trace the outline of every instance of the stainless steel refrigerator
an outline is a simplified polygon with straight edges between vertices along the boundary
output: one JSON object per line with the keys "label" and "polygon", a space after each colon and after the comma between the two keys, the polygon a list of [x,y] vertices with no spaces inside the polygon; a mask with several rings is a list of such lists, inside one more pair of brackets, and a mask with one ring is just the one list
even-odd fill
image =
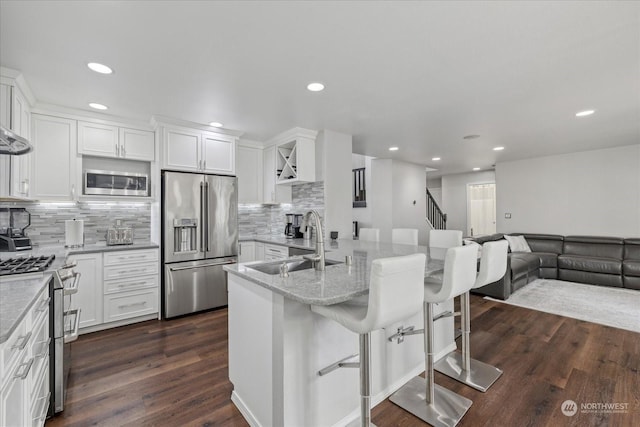
{"label": "stainless steel refrigerator", "polygon": [[163,318],[169,318],[227,305],[227,281],[223,266],[237,262],[237,241],[238,237],[237,216],[237,177],[166,171],[162,171],[162,198],[161,202],[163,279],[162,284]]}

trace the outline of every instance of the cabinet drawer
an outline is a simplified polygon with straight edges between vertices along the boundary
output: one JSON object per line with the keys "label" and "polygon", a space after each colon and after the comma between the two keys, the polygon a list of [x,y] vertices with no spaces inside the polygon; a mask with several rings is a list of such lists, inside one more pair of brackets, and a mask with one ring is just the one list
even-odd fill
{"label": "cabinet drawer", "polygon": [[156,274],[142,277],[137,277],[124,280],[109,280],[104,282],[104,293],[106,294],[148,288],[159,288],[159,276]]}
{"label": "cabinet drawer", "polygon": [[134,265],[123,265],[104,267],[104,278],[105,282],[109,280],[146,275],[158,274],[159,267],[157,262],[148,262]]}
{"label": "cabinet drawer", "polygon": [[31,340],[32,332],[27,332],[27,320],[25,317],[20,323],[13,332],[6,342],[4,342],[0,348],[0,375],[3,379],[16,363],[20,355],[26,353],[25,349]]}
{"label": "cabinet drawer", "polygon": [[147,289],[145,290],[105,295],[104,310],[104,318],[105,322],[110,322],[130,318],[156,313],[158,312],[158,289]]}
{"label": "cabinet drawer", "polygon": [[285,259],[289,257],[288,247],[266,244],[264,246],[264,253],[265,259]]}
{"label": "cabinet drawer", "polygon": [[50,341],[49,330],[49,320],[48,317],[43,319],[35,326],[34,331],[30,341],[31,352],[30,353],[34,360],[30,373],[30,382],[33,386],[31,390],[34,394],[36,386],[40,378],[43,374],[42,372],[45,366],[48,366],[49,346]]}
{"label": "cabinet drawer", "polygon": [[106,252],[104,254],[104,266],[139,263],[158,260],[158,249],[146,249],[144,250],[134,250],[128,251]]}
{"label": "cabinet drawer", "polygon": [[48,319],[49,315],[50,299],[48,292],[48,287],[45,287],[37,298],[30,312],[30,325],[34,325],[34,326],[40,323],[44,317]]}

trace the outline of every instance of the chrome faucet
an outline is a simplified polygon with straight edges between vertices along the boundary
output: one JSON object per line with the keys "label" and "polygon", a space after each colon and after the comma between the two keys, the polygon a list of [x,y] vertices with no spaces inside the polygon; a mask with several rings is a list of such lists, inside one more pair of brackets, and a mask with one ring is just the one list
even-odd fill
{"label": "chrome faucet", "polygon": [[315,254],[311,255],[305,255],[304,258],[311,260],[314,264],[315,269],[318,271],[325,271],[325,254],[324,247],[323,232],[319,213],[315,210],[311,210],[304,215],[303,222],[304,225],[308,226],[311,216],[315,216],[315,225],[314,225],[316,237],[316,245]]}

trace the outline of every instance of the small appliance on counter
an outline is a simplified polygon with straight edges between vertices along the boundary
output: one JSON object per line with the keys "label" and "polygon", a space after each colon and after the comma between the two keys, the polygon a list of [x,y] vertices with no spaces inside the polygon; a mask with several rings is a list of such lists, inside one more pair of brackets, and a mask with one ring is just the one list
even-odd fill
{"label": "small appliance on counter", "polygon": [[129,245],[133,244],[133,227],[126,227],[122,226],[122,220],[116,220],[115,226],[108,229],[106,235],[106,242],[108,246],[119,245]]}
{"label": "small appliance on counter", "polygon": [[303,238],[303,233],[301,229],[303,214],[286,214],[285,217],[286,217],[285,222],[286,224],[284,233],[286,237],[291,239],[296,238]]}
{"label": "small appliance on counter", "polygon": [[0,251],[5,252],[10,252],[28,250],[32,249],[31,241],[27,236],[25,231],[31,224],[31,214],[24,208],[0,208]]}
{"label": "small appliance on counter", "polygon": [[79,220],[74,219],[72,220],[65,220],[65,247],[72,248],[76,248],[84,246],[84,220]]}

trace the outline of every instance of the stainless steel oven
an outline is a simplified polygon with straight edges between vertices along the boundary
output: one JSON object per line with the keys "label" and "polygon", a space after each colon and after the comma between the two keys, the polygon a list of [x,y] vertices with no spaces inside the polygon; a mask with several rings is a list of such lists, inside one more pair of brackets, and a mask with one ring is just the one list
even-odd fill
{"label": "stainless steel oven", "polygon": [[67,383],[70,371],[71,353],[71,343],[77,339],[80,319],[80,309],[70,309],[72,295],[78,291],[80,273],[72,270],[76,266],[76,262],[65,265],[54,273],[50,286],[52,306],[50,316],[51,331],[50,364],[51,386],[51,401],[49,414],[53,415],[64,410]]}
{"label": "stainless steel oven", "polygon": [[149,196],[149,175],[142,173],[116,172],[112,171],[96,170],[87,170],[84,171],[84,194],[89,195],[106,195],[129,196]]}

